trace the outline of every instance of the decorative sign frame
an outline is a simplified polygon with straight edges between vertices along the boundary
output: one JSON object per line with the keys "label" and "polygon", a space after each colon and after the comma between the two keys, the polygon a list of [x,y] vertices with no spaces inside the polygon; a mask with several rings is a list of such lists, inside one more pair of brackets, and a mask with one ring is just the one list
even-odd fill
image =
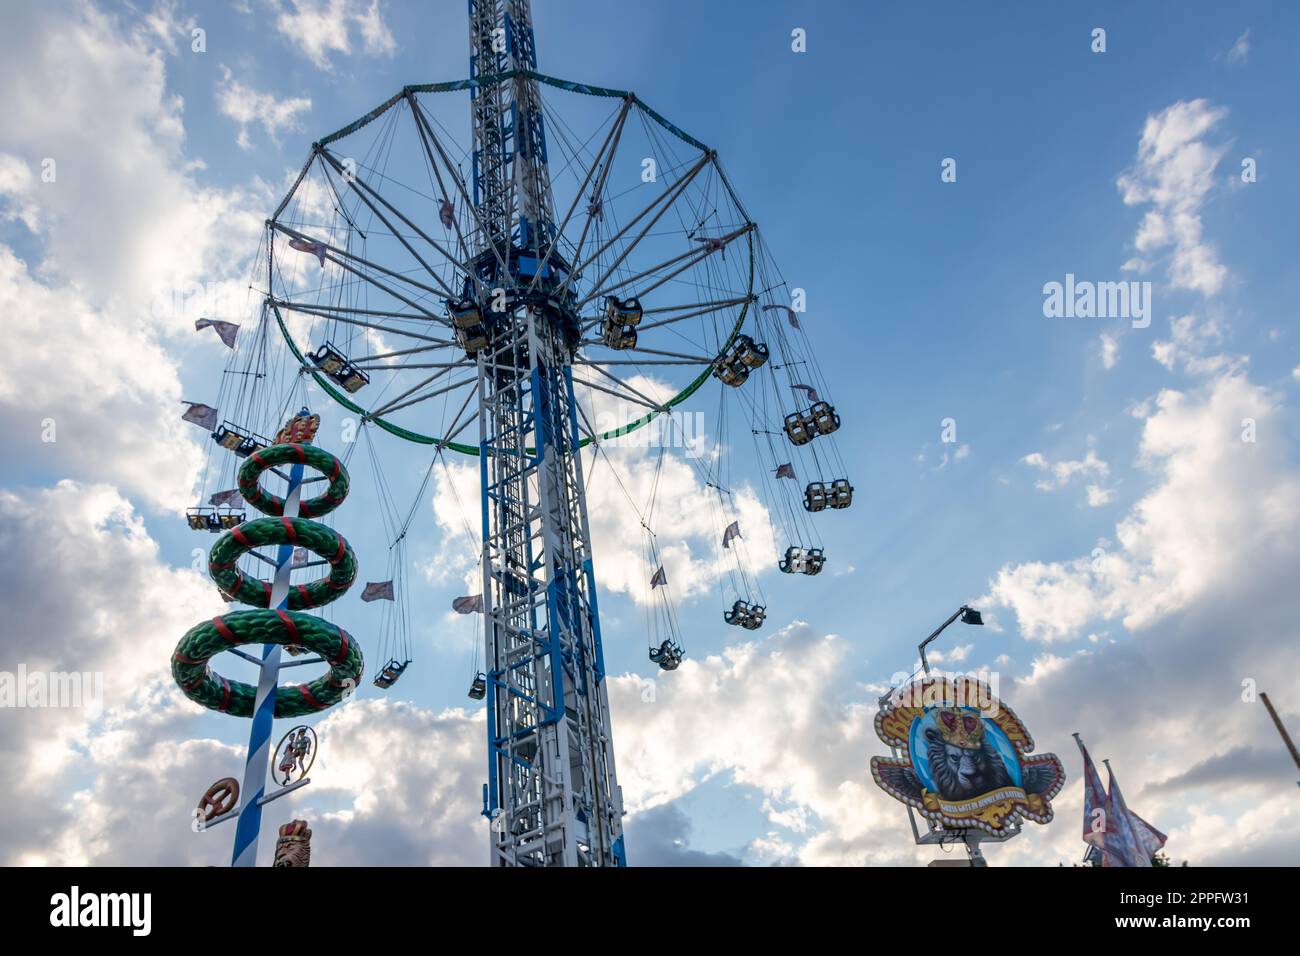
{"label": "decorative sign frame", "polygon": [[930,676],[892,691],[874,720],[878,738],[903,755],[898,757],[872,756],[872,779],[890,796],[918,810],[926,819],[950,829],[977,829],[997,838],[1014,835],[1021,817],[1044,825],[1054,817],[1050,801],[1065,785],[1064,769],[1056,754],[1029,755],[1035,747],[1030,733],[1012,710],[995,697],[987,684],[973,678]]}

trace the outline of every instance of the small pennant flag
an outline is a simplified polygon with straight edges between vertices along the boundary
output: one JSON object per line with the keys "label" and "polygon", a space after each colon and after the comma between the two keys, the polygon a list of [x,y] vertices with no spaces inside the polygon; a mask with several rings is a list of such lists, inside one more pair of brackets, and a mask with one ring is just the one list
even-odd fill
{"label": "small pennant flag", "polygon": [[306,565],[309,560],[309,554],[306,548],[302,547],[297,547],[293,550],[290,567],[300,567]]}
{"label": "small pennant flag", "polygon": [[790,386],[792,389],[803,390],[807,395],[809,402],[814,403],[820,401],[818,394],[814,388],[810,386],[796,383]]}
{"label": "small pennant flag", "polygon": [[652,590],[660,586],[665,586],[668,584],[664,567],[661,565],[656,571],[652,577],[650,583]]}
{"label": "small pennant flag", "polygon": [[220,320],[213,320],[205,318],[199,318],[194,325],[197,332],[209,327],[215,330],[224,344],[229,348],[234,349],[236,336],[240,326],[236,323]]}
{"label": "small pennant flag", "polygon": [[446,229],[451,229],[455,226],[454,208],[451,202],[446,199],[442,199],[439,209],[439,219]]}
{"label": "small pennant flag", "polygon": [[215,492],[209,499],[209,505],[215,507],[236,507],[243,503],[239,492],[236,488]]}
{"label": "small pennant flag", "polygon": [[762,311],[782,310],[786,313],[790,326],[798,331],[801,327],[795,311],[791,307],[777,304],[767,305],[762,307]]}
{"label": "small pennant flag", "polygon": [[593,195],[587,206],[587,213],[590,218],[603,220],[603,200]]}
{"label": "small pennant flag", "polygon": [[775,479],[787,478],[793,480],[797,480],[796,475],[793,468],[792,463],[786,463],[778,466],[775,473]]}
{"label": "small pennant flag", "polygon": [[389,600],[394,600],[394,585],[393,580],[382,582],[368,582],[365,586],[361,595],[361,601],[368,602],[384,599]]}
{"label": "small pennant flag", "polygon": [[467,614],[477,612],[481,613],[484,609],[483,597],[480,593],[476,595],[462,596],[455,599],[452,604],[453,610],[460,614]]}
{"label": "small pennant flag", "polygon": [[733,539],[742,537],[739,527],[738,521],[734,521],[728,525],[724,532],[722,544],[724,548],[729,549],[730,543]]}
{"label": "small pennant flag", "polygon": [[1102,783],[1090,756],[1079,735],[1074,736],[1082,754],[1084,763],[1084,806],[1082,840],[1091,847],[1099,851],[1104,850],[1107,830],[1106,805],[1106,794]]}
{"label": "small pennant flag", "polygon": [[290,248],[300,251],[316,255],[322,268],[325,262],[326,246],[321,242],[294,238],[289,241]]}
{"label": "small pennant flag", "polygon": [[189,402],[182,402],[190,407],[182,414],[182,419],[200,426],[210,431],[216,429],[218,424],[218,410],[205,404]]}

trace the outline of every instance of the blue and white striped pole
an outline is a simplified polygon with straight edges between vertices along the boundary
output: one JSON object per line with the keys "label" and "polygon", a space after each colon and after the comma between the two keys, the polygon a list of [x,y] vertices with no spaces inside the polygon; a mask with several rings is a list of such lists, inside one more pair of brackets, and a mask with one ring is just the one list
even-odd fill
{"label": "blue and white striped pole", "polygon": [[[238,817],[233,850],[232,867],[255,866],[256,862],[262,810],[261,801],[265,793],[276,695],[282,647],[278,644],[264,644],[242,790],[245,795],[242,809]],[[288,543],[279,547],[276,572],[268,607],[282,610],[286,608],[294,547]],[[283,514],[288,518],[298,517],[304,466],[300,463],[292,466]]]}

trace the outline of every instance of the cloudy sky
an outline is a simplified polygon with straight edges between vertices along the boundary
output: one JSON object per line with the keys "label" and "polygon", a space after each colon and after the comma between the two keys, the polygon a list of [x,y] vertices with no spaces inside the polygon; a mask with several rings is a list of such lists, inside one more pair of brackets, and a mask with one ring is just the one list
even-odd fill
{"label": "cloudy sky", "polygon": [[[962,2],[913,13],[900,6],[769,2],[588,4],[547,0],[534,5],[542,71],[629,90],[716,149],[791,284],[808,290],[806,321],[844,423],[841,446],[858,493],[852,510],[826,517],[827,573],[795,582],[775,572],[758,475],[737,478],[747,536],[769,604],[768,625],[755,634],[722,625],[711,526],[699,517],[700,479],[687,461],[670,457],[660,493],[688,662],[665,677],[648,665],[639,528],[620,487],[642,495],[647,455],[623,449],[592,469],[592,518],[630,863],[908,865],[937,855],[913,847],[904,812],[870,781],[876,700],[894,675],[916,667],[916,643],[963,601],[986,610],[987,627],[950,630],[930,659],[947,670],[990,671],[1043,750],[1060,754],[1070,777],[1053,821],[987,853],[992,863],[1056,865],[1082,856],[1077,732],[1114,767],[1131,806],[1169,835],[1169,854],[1197,865],[1300,862],[1296,773],[1254,691],[1269,691],[1293,733],[1300,731],[1300,593],[1299,274],[1295,259],[1300,133],[1290,121],[1300,15],[1283,4],[999,4],[997,16]],[[405,85],[466,76],[464,2],[249,0],[227,7],[141,0],[127,4],[12,3],[0,15],[0,313],[12,329],[0,378],[0,670],[101,672],[104,708],[0,709],[0,863],[224,863],[231,834],[190,832],[190,810],[208,783],[241,769],[247,722],[201,711],[172,686],[167,661],[181,634],[223,606],[194,556],[212,542],[185,529],[182,512],[202,494],[212,443],[179,417],[181,400],[214,401],[227,353],[214,335],[194,333],[193,287],[242,292],[264,221],[319,135],[348,123]],[[296,815],[312,821],[315,864],[484,863],[484,713],[464,695],[474,667],[475,621],[448,612],[473,561],[476,472],[464,461],[440,463],[423,498],[424,451],[384,438],[374,452],[398,498],[418,504],[409,547],[414,665],[387,696],[370,686],[316,722],[323,748],[311,786],[267,810],[267,827]],[[1078,280],[1150,282],[1150,319],[1045,317],[1044,284]],[[356,452],[353,497],[335,514],[370,580],[383,579],[387,550],[367,451]],[[380,609],[351,594],[330,612],[379,657]],[[338,410],[323,407],[322,436],[338,434]],[[806,30],[807,52],[790,51],[793,29]]]}

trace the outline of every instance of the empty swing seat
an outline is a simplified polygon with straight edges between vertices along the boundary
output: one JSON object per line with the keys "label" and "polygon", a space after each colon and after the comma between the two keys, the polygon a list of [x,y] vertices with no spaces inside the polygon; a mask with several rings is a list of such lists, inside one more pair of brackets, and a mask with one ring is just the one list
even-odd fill
{"label": "empty swing seat", "polygon": [[642,318],[643,311],[639,300],[634,297],[624,301],[614,296],[607,296],[605,300],[605,317],[603,325],[602,342],[611,349],[624,350],[635,348],[637,341],[636,327]]}
{"label": "empty swing seat", "polygon": [[778,567],[781,572],[790,574],[795,573],[805,573],[805,553],[803,549],[795,546],[789,546],[779,561]]}
{"label": "empty swing seat", "polygon": [[400,662],[395,659],[391,659],[374,679],[373,684],[382,689],[389,689],[401,676],[411,661]]}
{"label": "empty swing seat", "polygon": [[267,447],[269,443],[264,439],[238,428],[227,421],[217,428],[212,434],[214,441],[222,447],[234,452],[238,457],[246,457]]}
{"label": "empty swing seat", "polygon": [[457,341],[470,357],[488,345],[488,334],[481,307],[471,297],[460,300],[446,302],[453,325]]}
{"label": "empty swing seat", "polygon": [[806,444],[812,440],[814,433],[809,430],[809,424],[803,413],[797,412],[786,416],[784,420],[784,430],[791,443],[797,446]]}
{"label": "empty swing seat", "polygon": [[746,381],[751,370],[758,368],[767,362],[770,352],[764,344],[755,342],[751,337],[745,334],[738,334],[728,352],[715,365],[714,373],[723,383],[733,387],[738,387]]}
{"label": "empty swing seat", "polygon": [[752,605],[738,598],[734,603],[731,609],[724,612],[724,619],[727,624],[742,627],[749,630],[755,630],[761,627],[765,618],[765,607],[761,605]]}
{"label": "empty swing seat", "polygon": [[353,365],[332,343],[327,342],[307,357],[321,370],[350,393],[355,393],[370,382],[367,373]]}
{"label": "empty swing seat", "polygon": [[486,695],[486,676],[483,672],[479,672],[473,680],[468,693],[469,698],[475,700],[483,700]]}
{"label": "empty swing seat", "polygon": [[623,300],[611,295],[605,298],[605,315],[607,320],[616,321],[619,325],[633,327],[639,324],[643,314],[643,310],[638,298],[633,297]]}
{"label": "empty swing seat", "polygon": [[826,435],[836,431],[840,425],[840,418],[833,408],[829,403],[822,401],[813,404],[809,411],[808,416],[818,434]]}
{"label": "empty swing seat", "polygon": [[826,487],[823,482],[809,482],[805,489],[804,506],[807,511],[815,513],[824,510],[828,505],[828,496]]}
{"label": "empty swing seat", "polygon": [[649,660],[656,664],[662,669],[667,671],[676,670],[684,657],[684,651],[675,641],[668,639],[662,642],[659,648],[649,650]]}
{"label": "empty swing seat", "polygon": [[849,507],[852,502],[854,489],[847,479],[837,479],[832,482],[831,487],[829,505],[835,509],[841,509]]}

